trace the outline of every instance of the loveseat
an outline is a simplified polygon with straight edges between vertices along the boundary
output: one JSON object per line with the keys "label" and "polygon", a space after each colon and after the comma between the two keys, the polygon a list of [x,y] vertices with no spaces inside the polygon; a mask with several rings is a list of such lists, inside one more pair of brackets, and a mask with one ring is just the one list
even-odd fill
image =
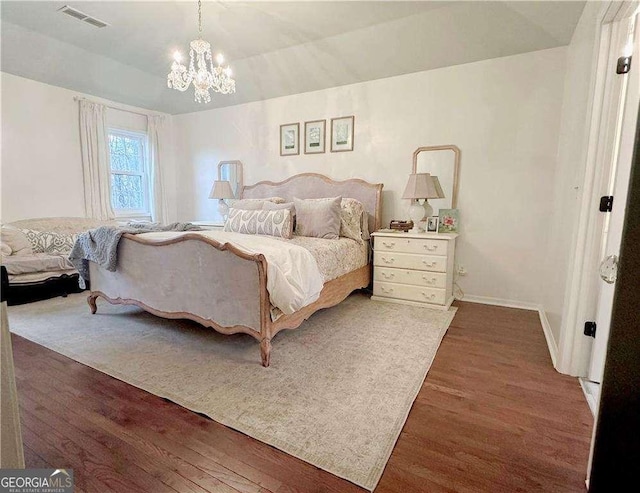
{"label": "loveseat", "polygon": [[78,234],[84,231],[106,225],[116,225],[116,221],[104,221],[93,219],[73,217],[55,217],[23,220],[3,224],[1,230],[2,265],[6,267],[9,279],[8,293],[4,296],[10,306],[81,291],[78,284],[78,273],[67,258]]}

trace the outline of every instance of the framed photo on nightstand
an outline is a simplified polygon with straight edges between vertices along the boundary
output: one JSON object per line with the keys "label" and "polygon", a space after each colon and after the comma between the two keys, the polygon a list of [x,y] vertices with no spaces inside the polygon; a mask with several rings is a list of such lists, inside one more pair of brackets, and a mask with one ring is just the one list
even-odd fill
{"label": "framed photo on nightstand", "polygon": [[438,233],[457,233],[459,229],[459,216],[458,209],[439,209],[439,216]]}
{"label": "framed photo on nightstand", "polygon": [[434,233],[438,233],[439,217],[440,216],[432,216],[427,218],[426,227],[426,232]]}

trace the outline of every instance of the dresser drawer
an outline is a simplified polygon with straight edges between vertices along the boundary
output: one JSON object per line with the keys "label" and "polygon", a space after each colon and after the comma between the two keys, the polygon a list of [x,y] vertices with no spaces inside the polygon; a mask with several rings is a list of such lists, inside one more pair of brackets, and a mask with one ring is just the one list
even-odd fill
{"label": "dresser drawer", "polygon": [[446,272],[447,260],[447,256],[432,256],[390,252],[374,251],[374,266],[389,267],[427,271],[442,272]]}
{"label": "dresser drawer", "polygon": [[374,244],[374,249],[381,251],[407,253],[425,254],[430,255],[447,255],[448,240],[442,240],[406,238],[390,237],[376,237]]}
{"label": "dresser drawer", "polygon": [[445,288],[447,277],[445,273],[428,272],[422,271],[381,267],[379,266],[374,269],[374,281],[388,282],[438,288]]}
{"label": "dresser drawer", "polygon": [[376,281],[374,284],[374,296],[390,298],[444,305],[446,302],[446,293],[444,289],[439,289],[406,285],[387,282],[380,282]]}

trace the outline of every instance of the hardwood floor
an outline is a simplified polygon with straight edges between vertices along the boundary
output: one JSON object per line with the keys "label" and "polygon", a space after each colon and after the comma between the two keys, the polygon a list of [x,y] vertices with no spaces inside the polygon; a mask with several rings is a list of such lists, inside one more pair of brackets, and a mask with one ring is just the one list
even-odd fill
{"label": "hardwood floor", "polygon": [[[553,368],[536,312],[458,302],[459,310],[444,339],[376,490],[378,492],[583,492],[593,420],[577,380],[557,373]],[[15,335],[13,339],[18,390],[20,396],[27,467],[73,467],[78,492],[247,492],[262,493],[321,492],[364,492],[359,487],[170,402],[129,385]]]}

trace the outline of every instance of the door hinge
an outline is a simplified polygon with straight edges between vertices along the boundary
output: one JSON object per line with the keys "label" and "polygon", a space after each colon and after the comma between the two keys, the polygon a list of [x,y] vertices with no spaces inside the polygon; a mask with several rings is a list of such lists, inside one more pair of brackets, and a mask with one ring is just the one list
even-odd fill
{"label": "door hinge", "polygon": [[584,335],[595,338],[597,325],[596,326],[596,322],[592,321],[586,321],[584,327]]}
{"label": "door hinge", "polygon": [[632,59],[632,56],[621,56],[617,61],[616,73],[619,74],[625,74],[629,72],[630,70],[631,63]]}
{"label": "door hinge", "polygon": [[612,206],[614,197],[612,196],[602,196],[600,200],[599,211],[602,212],[611,212],[612,210]]}

